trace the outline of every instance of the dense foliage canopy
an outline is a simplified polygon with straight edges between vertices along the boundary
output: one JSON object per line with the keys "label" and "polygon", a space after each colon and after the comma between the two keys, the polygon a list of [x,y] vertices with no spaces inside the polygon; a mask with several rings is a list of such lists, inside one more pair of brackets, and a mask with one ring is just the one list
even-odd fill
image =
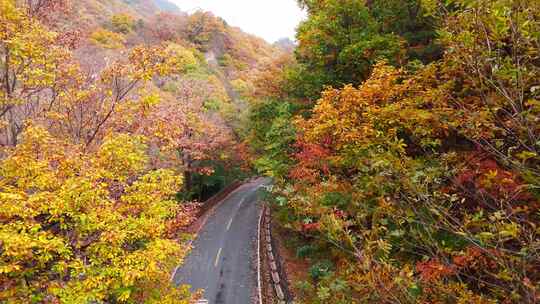
{"label": "dense foliage canopy", "polygon": [[[330,0],[326,1],[299,1],[309,12],[308,20],[299,27],[296,60],[274,76],[274,83],[282,83],[281,92],[263,95],[253,108],[249,139],[260,155],[254,163],[260,170],[275,177],[273,204],[282,226],[298,239],[296,253],[310,262],[310,280],[294,284],[298,300],[308,303],[537,303],[540,299],[540,253],[539,249],[540,199],[540,108],[538,103],[540,7],[536,2],[515,0],[434,1],[379,1]],[[314,104],[303,98],[321,96]]]}
{"label": "dense foliage canopy", "polygon": [[[274,48],[259,39],[227,26],[223,21],[209,13],[199,12],[189,15],[160,12],[158,16],[148,14],[154,7],[151,1],[28,1],[0,0],[0,303],[190,303],[195,298],[186,287],[175,287],[170,281],[170,275],[189,250],[187,228],[195,219],[199,204],[192,200],[203,199],[243,174],[234,129],[241,107],[229,92],[230,83],[260,59],[253,49],[267,50],[269,54]],[[219,56],[230,54],[231,66],[214,67],[207,63],[204,53],[210,50]]]}
{"label": "dense foliage canopy", "polygon": [[536,1],[512,0],[299,0],[309,17],[299,26],[294,54],[244,33],[209,12],[159,11],[154,1],[76,1],[56,0],[34,1],[0,0],[0,303],[191,303],[196,297],[185,287],[171,287],[170,273],[188,251],[186,230],[195,218],[199,201],[249,170],[247,161],[261,174],[275,178],[269,200],[282,233],[286,233],[296,255],[308,262],[305,279],[291,284],[299,303],[540,303],[540,4]]}
{"label": "dense foliage canopy", "polygon": [[409,60],[421,60],[428,62],[438,57],[438,49],[434,42],[435,31],[433,18],[427,17],[419,0],[396,1],[380,0],[371,1],[355,0],[345,1],[299,1],[301,5],[309,11],[309,18],[299,26],[297,35],[298,45],[296,52],[298,63],[290,72],[291,90],[293,96],[317,99],[325,85],[340,86],[346,84],[357,84],[369,77],[372,65],[379,60],[385,60],[394,65],[404,65]]}

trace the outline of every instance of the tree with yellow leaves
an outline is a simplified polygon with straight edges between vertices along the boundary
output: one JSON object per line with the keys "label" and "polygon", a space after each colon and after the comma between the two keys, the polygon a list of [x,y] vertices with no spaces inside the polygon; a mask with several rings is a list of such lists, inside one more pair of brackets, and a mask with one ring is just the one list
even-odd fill
{"label": "tree with yellow leaves", "polygon": [[172,168],[155,167],[150,163],[153,151],[149,146],[157,134],[141,135],[134,121],[129,122],[127,118],[142,117],[152,110],[161,99],[146,95],[154,79],[184,73],[197,61],[191,52],[176,45],[137,46],[103,67],[94,75],[86,74],[75,54],[57,39],[59,35],[31,14],[26,6],[18,6],[16,1],[0,0],[0,63],[1,67],[0,114],[3,144],[0,162],[0,302],[15,303],[88,303],[94,302],[137,303],[188,303],[193,299],[186,287],[175,288],[169,281],[171,271],[182,259],[189,248],[180,242],[181,232],[194,218],[194,208],[188,204],[180,204],[174,197],[183,185],[183,171]]}
{"label": "tree with yellow leaves", "polygon": [[83,155],[81,150],[66,141],[55,139],[44,128],[29,126],[24,133],[21,142],[0,165],[0,196],[2,200],[0,243],[2,247],[0,273],[2,273],[0,297],[3,301],[19,301],[76,303],[117,301],[127,303],[172,303],[189,297],[185,290],[173,288],[168,281],[169,273],[188,250],[172,239],[177,228],[188,223],[192,215],[172,199],[183,180],[171,170],[148,170],[148,159],[145,138],[121,134],[107,138],[95,153]]}

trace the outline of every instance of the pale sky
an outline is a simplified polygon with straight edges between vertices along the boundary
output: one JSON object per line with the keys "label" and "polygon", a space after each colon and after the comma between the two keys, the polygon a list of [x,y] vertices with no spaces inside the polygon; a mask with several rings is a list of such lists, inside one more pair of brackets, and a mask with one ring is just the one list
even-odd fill
{"label": "pale sky", "polygon": [[226,20],[230,25],[239,27],[244,31],[261,37],[272,43],[280,38],[287,37],[293,39],[295,34],[295,30],[300,21],[305,17],[305,13],[298,7],[296,0],[173,0],[182,11],[191,13],[199,8],[206,11],[210,11]]}

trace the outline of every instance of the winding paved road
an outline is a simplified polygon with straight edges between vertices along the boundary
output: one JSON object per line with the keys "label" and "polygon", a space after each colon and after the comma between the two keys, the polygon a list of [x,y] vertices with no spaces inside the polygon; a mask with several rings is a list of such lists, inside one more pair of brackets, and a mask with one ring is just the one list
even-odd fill
{"label": "winding paved road", "polygon": [[193,249],[183,264],[174,275],[174,282],[179,285],[187,284],[192,286],[192,291],[204,289],[204,298],[208,300],[210,304],[251,304],[256,297],[257,287],[256,241],[258,221],[261,208],[258,189],[268,181],[264,179],[257,180],[243,185],[227,197],[210,216],[193,244]]}

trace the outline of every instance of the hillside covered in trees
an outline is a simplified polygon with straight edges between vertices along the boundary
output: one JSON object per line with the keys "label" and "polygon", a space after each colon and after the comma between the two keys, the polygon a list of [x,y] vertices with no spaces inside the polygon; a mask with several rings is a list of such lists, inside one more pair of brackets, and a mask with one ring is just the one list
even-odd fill
{"label": "hillside covered in trees", "polygon": [[182,231],[195,219],[199,202],[219,190],[233,179],[247,175],[242,160],[245,150],[239,142],[240,120],[248,105],[235,95],[234,86],[251,87],[248,72],[282,52],[261,39],[246,34],[210,13],[199,11],[187,15],[167,1],[136,0],[78,1],[51,0],[29,1],[0,0],[0,303],[190,303],[191,296],[186,288],[175,288],[170,282],[170,274],[190,248],[184,242],[189,236]]}
{"label": "hillside covered in trees", "polygon": [[539,303],[540,299],[540,2],[517,0],[298,0],[308,16],[298,27],[295,42],[283,39],[272,45],[241,30],[209,12],[184,13],[168,0],[0,0],[0,303],[190,303],[199,296],[170,283],[171,272],[189,252],[187,227],[196,220],[200,203],[232,181],[257,174],[274,178],[268,200],[282,240],[302,266],[288,276],[297,303],[321,304],[378,303]]}
{"label": "hillside covered in trees", "polygon": [[297,258],[308,263],[303,273],[293,273],[290,279],[298,303],[538,303],[540,299],[540,110],[539,94],[540,66],[540,6],[538,1],[502,0],[399,0],[300,0],[300,4],[308,11],[308,18],[298,28],[296,54],[269,62],[264,72],[256,75],[247,139],[255,156],[253,162],[260,173],[275,177],[272,205],[286,242]]}

